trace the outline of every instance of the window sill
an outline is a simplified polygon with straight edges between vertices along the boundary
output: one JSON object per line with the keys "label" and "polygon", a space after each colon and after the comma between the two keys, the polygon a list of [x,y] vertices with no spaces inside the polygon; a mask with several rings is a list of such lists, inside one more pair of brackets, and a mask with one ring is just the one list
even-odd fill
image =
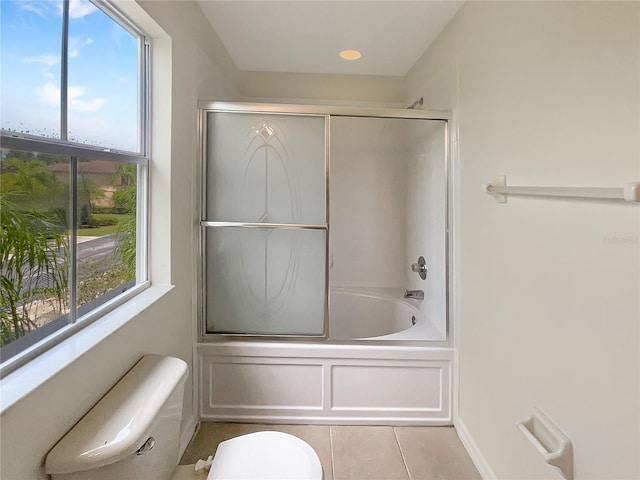
{"label": "window sill", "polygon": [[40,385],[55,375],[130,321],[170,291],[174,287],[170,285],[153,285],[74,334],[70,337],[40,355],[0,380],[0,414],[4,413],[9,408],[36,389]]}

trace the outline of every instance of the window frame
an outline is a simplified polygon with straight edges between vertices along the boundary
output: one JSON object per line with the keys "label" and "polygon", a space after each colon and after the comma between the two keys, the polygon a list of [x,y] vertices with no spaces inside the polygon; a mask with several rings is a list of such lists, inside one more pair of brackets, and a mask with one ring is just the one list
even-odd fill
{"label": "window frame", "polygon": [[[64,0],[63,5],[61,106],[61,139],[54,139],[2,129],[0,133],[2,150],[16,150],[69,156],[71,169],[71,189],[70,208],[72,221],[69,236],[70,266],[69,277],[69,298],[70,306],[69,319],[66,325],[49,332],[47,326],[56,320],[29,333],[42,332],[31,337],[28,345],[0,363],[0,378],[14,371],[131,299],[150,286],[149,275],[149,175],[151,132],[150,118],[151,78],[151,45],[149,37],[113,5],[105,0],[88,0],[120,26],[138,38],[138,109],[139,113],[138,132],[139,153],[85,144],[67,140],[66,122],[68,86],[66,82],[68,71],[67,58],[68,20],[69,0]],[[77,235],[77,167],[80,160],[106,160],[137,165],[136,234],[136,276],[134,285],[78,317],[76,301]]]}

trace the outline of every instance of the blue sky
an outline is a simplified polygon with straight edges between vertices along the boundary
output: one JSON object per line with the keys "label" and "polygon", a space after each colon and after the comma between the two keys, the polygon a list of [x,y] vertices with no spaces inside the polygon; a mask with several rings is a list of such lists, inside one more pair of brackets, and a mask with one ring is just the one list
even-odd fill
{"label": "blue sky", "polygon": [[[137,151],[138,91],[138,50],[137,39],[86,0],[70,0],[69,38],[68,119],[69,139],[85,143],[133,151]],[[59,138],[60,124],[60,104],[62,0],[0,0],[1,18],[1,126],[5,128]]]}

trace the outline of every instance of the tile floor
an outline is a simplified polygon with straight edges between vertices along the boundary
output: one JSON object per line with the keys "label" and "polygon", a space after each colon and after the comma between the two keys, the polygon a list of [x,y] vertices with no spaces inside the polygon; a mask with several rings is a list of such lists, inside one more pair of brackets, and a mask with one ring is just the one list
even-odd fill
{"label": "tile floor", "polygon": [[380,426],[330,426],[308,425],[270,425],[205,422],[201,424],[200,429],[185,452],[180,464],[192,464],[213,454],[219,443],[236,436],[263,430],[276,430],[292,434],[304,440],[314,448],[320,458],[324,472],[324,480],[480,480],[481,478],[460,441],[453,427],[402,427]]}

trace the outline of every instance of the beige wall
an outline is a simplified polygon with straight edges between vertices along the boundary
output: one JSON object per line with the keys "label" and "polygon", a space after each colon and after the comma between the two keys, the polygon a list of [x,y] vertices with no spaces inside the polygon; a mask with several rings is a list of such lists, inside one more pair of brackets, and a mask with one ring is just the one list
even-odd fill
{"label": "beige wall", "polygon": [[371,102],[377,105],[397,106],[402,104],[406,93],[404,77],[396,76],[333,75],[329,74],[310,74],[267,72],[240,72],[238,79],[238,89],[244,100],[261,102],[315,104],[349,104],[363,106]]}
{"label": "beige wall", "polygon": [[[1,453],[0,476],[3,480],[26,480],[45,479],[42,464],[48,451],[106,392],[143,354],[152,352],[180,357],[192,365],[193,325],[193,250],[194,246],[193,185],[196,151],[196,103],[199,98],[234,100],[236,96],[234,85],[235,68],[224,51],[220,51],[219,42],[196,4],[180,2],[140,2],[143,7],[165,31],[165,36],[153,22],[142,21],[146,15],[137,5],[124,2],[123,7],[148,30],[152,37],[154,81],[153,116],[154,123],[152,171],[151,227],[152,247],[151,266],[153,283],[172,283],[175,288],[128,323],[10,408],[0,417],[1,437]],[[187,384],[184,427],[196,421],[190,379]]]}
{"label": "beige wall", "polygon": [[617,186],[640,179],[640,4],[636,2],[468,2],[409,74],[410,98],[424,95],[427,106],[453,109],[457,123],[452,143],[457,157],[456,188],[457,288],[454,293],[460,361],[459,417],[496,477],[506,479],[561,478],[530,445],[514,424],[528,417],[534,405],[545,411],[574,442],[576,479],[640,479],[640,366],[639,349],[640,287],[640,208],[636,205],[590,201],[512,198],[503,206],[483,192],[483,184],[505,173],[510,184],[572,186]]}

